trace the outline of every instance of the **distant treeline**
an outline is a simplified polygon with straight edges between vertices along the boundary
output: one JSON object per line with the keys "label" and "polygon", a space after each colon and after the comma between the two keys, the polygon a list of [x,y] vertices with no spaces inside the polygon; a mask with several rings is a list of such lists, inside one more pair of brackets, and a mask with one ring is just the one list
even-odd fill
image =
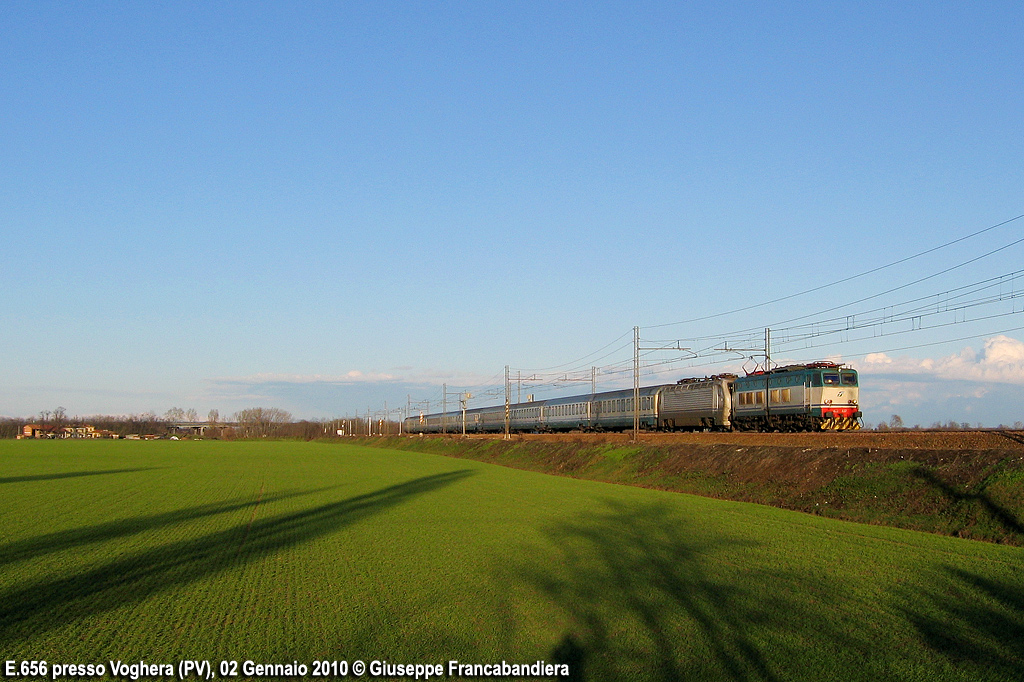
{"label": "distant treeline", "polygon": [[198,437],[229,440],[243,438],[291,438],[309,440],[327,437],[382,435],[398,435],[402,424],[391,420],[343,417],[329,420],[294,420],[289,412],[276,408],[255,407],[242,410],[222,420],[217,410],[211,410],[206,421],[200,422],[195,411],[172,408],[162,416],[151,413],[127,415],[96,415],[84,417],[68,417],[63,407],[44,412],[36,418],[0,418],[0,438],[16,438],[23,433],[26,425],[33,424],[56,429],[69,426],[92,426],[98,431],[108,432],[120,438],[131,436],[169,438]]}
{"label": "distant treeline", "polygon": [[[911,426],[906,425],[900,415],[894,414],[889,420],[880,422],[873,429],[877,431],[903,431],[907,430],[918,431],[923,430],[952,431],[987,430],[980,422],[973,426],[966,422],[958,422],[951,420],[944,422],[935,422],[926,428],[918,424]],[[1024,422],[1016,421],[1012,426],[1001,424],[994,428],[998,430],[1024,430]]]}

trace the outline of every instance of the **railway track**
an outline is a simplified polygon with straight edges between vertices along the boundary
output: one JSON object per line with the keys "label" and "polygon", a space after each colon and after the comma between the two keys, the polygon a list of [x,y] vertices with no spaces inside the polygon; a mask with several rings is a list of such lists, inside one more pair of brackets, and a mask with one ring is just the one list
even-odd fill
{"label": "railway track", "polygon": [[[1002,430],[975,430],[953,431],[931,430],[882,431],[870,431],[787,433],[718,432],[702,433],[674,433],[642,432],[639,437],[639,443],[673,445],[690,443],[706,445],[721,444],[767,447],[798,447],[818,449],[837,448],[918,449],[941,450],[991,450],[1024,449],[1024,431]],[[546,442],[613,443],[619,444],[631,442],[631,433],[594,433],[572,432],[561,434],[511,434],[511,440]],[[421,437],[430,438],[503,439],[503,434],[448,434],[444,435],[434,434]]]}

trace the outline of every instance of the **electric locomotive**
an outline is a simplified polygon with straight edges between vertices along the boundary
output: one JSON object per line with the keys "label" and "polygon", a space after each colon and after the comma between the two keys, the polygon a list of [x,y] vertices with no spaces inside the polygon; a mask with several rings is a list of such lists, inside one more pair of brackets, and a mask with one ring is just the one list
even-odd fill
{"label": "electric locomotive", "polygon": [[816,362],[804,365],[793,365],[752,373],[736,379],[733,385],[733,425],[737,430],[774,431],[854,430],[860,428],[859,389],[857,371],[832,362]]}

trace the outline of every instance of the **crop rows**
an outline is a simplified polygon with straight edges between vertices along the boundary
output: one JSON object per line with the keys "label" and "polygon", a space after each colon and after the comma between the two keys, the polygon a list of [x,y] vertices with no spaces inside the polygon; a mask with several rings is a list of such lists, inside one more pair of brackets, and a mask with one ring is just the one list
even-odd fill
{"label": "crop rows", "polygon": [[1024,666],[1024,550],[843,522],[754,505],[561,478],[428,454],[320,443],[210,442],[0,443],[0,658],[93,662],[111,660],[250,659],[271,663],[329,658],[423,662],[567,661],[587,679],[1006,679]]}

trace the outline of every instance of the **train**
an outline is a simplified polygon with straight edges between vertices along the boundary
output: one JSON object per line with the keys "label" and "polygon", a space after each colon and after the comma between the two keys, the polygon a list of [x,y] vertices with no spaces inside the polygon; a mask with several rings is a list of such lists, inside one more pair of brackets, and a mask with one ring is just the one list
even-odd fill
{"label": "train", "polygon": [[855,430],[861,427],[862,414],[859,408],[859,383],[857,370],[833,362],[822,361],[757,371],[741,376],[728,374],[682,379],[673,384],[640,387],[638,409],[634,409],[634,392],[631,388],[513,404],[478,408],[412,416],[404,419],[404,432],[409,433],[473,433],[502,432],[507,428],[513,432],[622,431],[633,428],[636,415],[641,429],[651,431],[834,431]]}

